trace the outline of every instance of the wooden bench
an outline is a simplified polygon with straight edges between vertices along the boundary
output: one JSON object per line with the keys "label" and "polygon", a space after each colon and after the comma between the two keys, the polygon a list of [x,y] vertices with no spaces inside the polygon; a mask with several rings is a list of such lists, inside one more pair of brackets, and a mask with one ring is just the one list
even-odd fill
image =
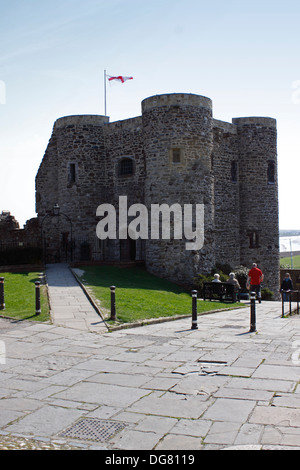
{"label": "wooden bench", "polygon": [[229,301],[234,302],[239,301],[239,293],[236,293],[235,290],[234,285],[229,283],[223,282],[207,282],[203,284],[203,300],[209,299],[210,301],[214,299],[221,301]]}

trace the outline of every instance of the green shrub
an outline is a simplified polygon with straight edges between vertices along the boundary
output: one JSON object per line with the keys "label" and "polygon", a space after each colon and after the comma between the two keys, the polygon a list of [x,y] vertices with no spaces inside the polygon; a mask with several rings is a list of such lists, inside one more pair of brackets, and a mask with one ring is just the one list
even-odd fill
{"label": "green shrub", "polygon": [[248,276],[249,269],[246,267],[241,265],[236,269],[234,270],[236,279],[237,279],[241,287],[241,292],[243,293],[247,293],[248,291],[246,287],[246,284]]}
{"label": "green shrub", "polygon": [[263,288],[261,292],[262,296],[262,300],[273,300],[274,296],[274,294],[271,290],[267,288]]}

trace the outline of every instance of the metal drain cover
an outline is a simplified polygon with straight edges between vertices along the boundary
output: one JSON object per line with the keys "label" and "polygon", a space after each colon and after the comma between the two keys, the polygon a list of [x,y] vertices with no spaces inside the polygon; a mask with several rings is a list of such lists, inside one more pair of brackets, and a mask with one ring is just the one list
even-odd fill
{"label": "metal drain cover", "polygon": [[116,434],[121,431],[126,427],[126,424],[118,422],[93,418],[82,418],[70,427],[60,433],[60,437],[64,437],[73,439],[90,440],[100,442],[105,442],[112,438]]}

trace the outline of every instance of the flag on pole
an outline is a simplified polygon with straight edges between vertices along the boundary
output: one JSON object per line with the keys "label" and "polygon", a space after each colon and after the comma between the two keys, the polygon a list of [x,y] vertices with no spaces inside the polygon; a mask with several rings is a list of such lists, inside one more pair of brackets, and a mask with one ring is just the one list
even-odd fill
{"label": "flag on pole", "polygon": [[107,116],[107,110],[106,83],[106,79],[108,79],[108,81],[110,84],[110,85],[118,83],[123,83],[128,80],[132,80],[133,78],[134,77],[116,76],[111,76],[106,74],[106,70],[104,70],[104,92],[105,110],[105,116]]}
{"label": "flag on pole", "polygon": [[134,78],[132,77],[118,76],[114,76],[106,75],[106,78],[107,76],[109,82],[116,81],[122,83],[123,83],[128,80],[132,80]]}

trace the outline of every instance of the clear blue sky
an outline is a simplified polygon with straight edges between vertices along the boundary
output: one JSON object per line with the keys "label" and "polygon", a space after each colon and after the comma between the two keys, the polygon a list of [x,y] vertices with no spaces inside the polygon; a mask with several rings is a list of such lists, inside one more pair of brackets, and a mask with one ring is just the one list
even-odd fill
{"label": "clear blue sky", "polygon": [[0,34],[0,210],[10,210],[21,224],[35,215],[35,176],[49,140],[54,122],[59,117],[75,114],[104,114],[103,72],[113,75],[133,76],[134,80],[108,89],[108,114],[112,121],[141,115],[141,100],[149,96],[162,93],[194,93],[210,97],[213,101],[215,118],[231,122],[232,117],[249,116],[269,116],[277,119],[280,196],[280,229],[300,229],[299,193],[300,117],[300,0],[277,1],[273,0],[229,1],[184,0],[71,0],[0,0],[1,25]]}

